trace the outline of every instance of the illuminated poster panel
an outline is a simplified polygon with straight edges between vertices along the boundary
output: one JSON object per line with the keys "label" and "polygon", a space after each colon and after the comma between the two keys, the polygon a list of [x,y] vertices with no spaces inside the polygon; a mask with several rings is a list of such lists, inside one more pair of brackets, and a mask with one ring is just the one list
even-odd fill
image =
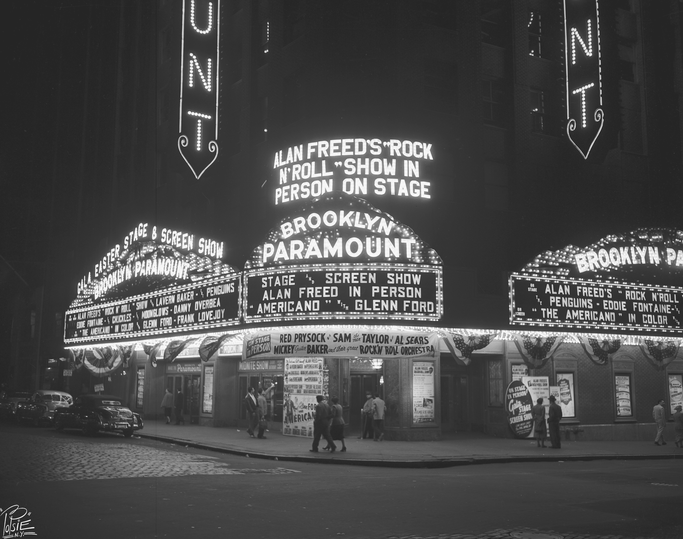
{"label": "illuminated poster panel", "polygon": [[435,422],[435,386],[434,382],[435,372],[435,367],[433,362],[417,361],[413,363],[413,424],[422,424]]}
{"label": "illuminated poster panel", "polygon": [[243,313],[245,322],[317,319],[349,319],[361,318],[427,320],[439,320],[442,315],[442,271],[440,267],[411,265],[331,265],[327,266],[297,266],[280,269],[246,271],[244,275],[244,298]]}
{"label": "illuminated poster panel", "polygon": [[674,414],[676,406],[683,405],[683,374],[670,374],[668,377],[669,401],[670,405],[670,413]]}
{"label": "illuminated poster panel", "polygon": [[604,112],[602,108],[602,70],[600,44],[601,37],[599,0],[564,0],[565,59],[566,73],[567,136],[585,159],[588,157],[604,125]]}
{"label": "illuminated poster panel", "polygon": [[546,278],[512,274],[509,280],[511,314],[510,324],[571,328],[653,330],[681,333],[683,329],[683,289],[676,287],[653,286],[618,283],[598,282],[585,280]]}
{"label": "illuminated poster panel", "polygon": [[220,0],[183,0],[182,45],[180,70],[181,74],[178,148],[181,155],[198,180],[218,156],[219,108],[220,6]]}
{"label": "illuminated poster panel", "polygon": [[631,376],[628,374],[615,375],[616,414],[618,418],[627,418],[633,416],[632,397]]}
{"label": "illuminated poster panel", "polygon": [[341,192],[363,198],[397,198],[427,201],[433,197],[432,183],[427,169],[434,160],[432,143],[400,139],[346,138],[311,141],[276,151],[273,158],[274,181],[272,181],[272,200],[275,205],[284,205],[303,202],[335,192]]}
{"label": "illuminated poster panel", "polygon": [[134,338],[163,336],[180,331],[206,330],[227,327],[239,323],[239,276],[233,276],[203,281],[199,284],[190,284],[92,306],[68,310],[65,315],[65,344],[73,344],[91,342],[117,341]]}

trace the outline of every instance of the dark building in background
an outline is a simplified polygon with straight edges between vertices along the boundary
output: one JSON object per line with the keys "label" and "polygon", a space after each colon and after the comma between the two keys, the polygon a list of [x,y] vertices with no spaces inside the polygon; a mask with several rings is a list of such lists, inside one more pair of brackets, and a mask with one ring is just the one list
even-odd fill
{"label": "dark building in background", "polygon": [[[23,127],[3,145],[3,212],[2,283],[3,309],[3,382],[14,386],[64,384],[64,376],[45,376],[49,365],[62,368],[64,313],[77,293],[75,283],[138,223],[169,227],[224,242],[223,261],[241,271],[277,223],[311,207],[313,196],[283,202],[276,152],[318,141],[369,139],[423,142],[432,151],[411,177],[428,182],[428,196],[389,194],[371,189],[360,197],[409,228],[441,257],[443,276],[443,317],[404,323],[416,327],[465,328],[475,338],[478,329],[511,332],[508,274],[520,271],[539,255],[641,229],[674,230],[681,228],[678,208],[681,198],[681,12],[677,1],[608,0],[575,2],[587,10],[599,9],[599,42],[589,43],[585,25],[573,41],[567,41],[565,1],[346,0],[337,2],[225,0],[213,3],[215,23],[220,23],[220,47],[213,64],[218,98],[218,154],[198,178],[179,150],[179,124],[188,127],[188,110],[205,105],[186,90],[184,109],[179,97],[189,71],[198,79],[211,50],[202,50],[196,65],[191,65],[180,1],[63,3],[42,11],[18,13],[17,20],[37,18],[54,48],[49,55],[15,46],[18,68],[34,61],[41,69],[25,71],[31,110],[14,109],[14,124]],[[504,388],[525,363],[512,347],[512,337],[499,341],[475,354],[467,367],[442,350],[436,382],[437,429],[474,428],[496,432],[505,431]],[[523,372],[559,381],[557,374],[570,374],[584,400],[573,422],[598,424],[613,420],[616,396],[595,407],[587,402],[603,392],[613,395],[614,377],[628,374],[640,401],[629,421],[648,422],[650,407],[667,388],[667,376],[683,372],[677,359],[661,372],[651,368],[634,346],[623,366],[596,377],[575,351]],[[584,156],[567,132],[569,83],[567,42],[598,59],[602,126]],[[210,416],[212,424],[236,424],[242,381],[264,378],[234,365],[222,381],[216,372],[216,405],[225,409]],[[370,373],[348,367],[349,391],[376,384]],[[198,31],[205,27],[208,2],[196,0]],[[116,389],[134,396],[136,382],[123,380]],[[364,177],[362,168],[357,174],[335,175],[337,195],[343,178]],[[164,386],[164,372],[157,371],[148,387]],[[157,402],[139,403],[144,412],[156,413]],[[388,179],[390,172],[384,169],[370,177]],[[95,382],[86,376],[78,384],[88,388]],[[660,284],[682,285],[677,276]],[[199,367],[186,376],[205,377]],[[596,326],[595,333],[619,333]],[[279,365],[268,377],[281,376]]]}

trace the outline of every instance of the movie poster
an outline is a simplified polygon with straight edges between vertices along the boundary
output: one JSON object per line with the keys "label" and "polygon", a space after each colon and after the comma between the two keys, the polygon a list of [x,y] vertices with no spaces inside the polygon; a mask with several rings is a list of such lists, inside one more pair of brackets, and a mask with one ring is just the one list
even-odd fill
{"label": "movie poster", "polygon": [[431,423],[435,421],[435,389],[434,378],[435,368],[433,362],[421,362],[415,361],[413,364],[413,424]]}
{"label": "movie poster", "polygon": [[316,395],[324,394],[324,358],[286,358],[284,369],[283,424],[283,434],[292,436],[313,437],[313,429],[316,401]]}

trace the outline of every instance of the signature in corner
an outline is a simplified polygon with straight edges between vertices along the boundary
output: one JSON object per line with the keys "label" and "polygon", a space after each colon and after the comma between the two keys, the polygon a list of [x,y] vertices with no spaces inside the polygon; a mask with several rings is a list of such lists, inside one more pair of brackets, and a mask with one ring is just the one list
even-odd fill
{"label": "signature in corner", "polygon": [[31,524],[31,513],[26,509],[16,504],[4,509],[0,508],[0,512],[1,532],[0,539],[8,539],[19,538],[27,536],[36,536],[35,528]]}

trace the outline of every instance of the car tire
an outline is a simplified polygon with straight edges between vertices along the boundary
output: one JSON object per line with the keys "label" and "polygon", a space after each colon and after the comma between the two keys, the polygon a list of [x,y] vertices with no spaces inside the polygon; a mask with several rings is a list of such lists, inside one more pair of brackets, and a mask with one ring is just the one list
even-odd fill
{"label": "car tire", "polygon": [[55,428],[57,431],[61,431],[64,429],[64,425],[63,420],[62,418],[58,416],[59,417],[55,418]]}
{"label": "car tire", "polygon": [[85,422],[82,426],[82,429],[83,435],[88,436],[90,436],[94,434],[92,427],[91,427],[86,423]]}
{"label": "car tire", "polygon": [[33,421],[33,426],[36,427],[40,427],[42,423],[41,422],[40,418],[34,418]]}
{"label": "car tire", "polygon": [[127,438],[131,438],[133,434],[134,430],[132,429],[127,429],[123,431],[123,435]]}

